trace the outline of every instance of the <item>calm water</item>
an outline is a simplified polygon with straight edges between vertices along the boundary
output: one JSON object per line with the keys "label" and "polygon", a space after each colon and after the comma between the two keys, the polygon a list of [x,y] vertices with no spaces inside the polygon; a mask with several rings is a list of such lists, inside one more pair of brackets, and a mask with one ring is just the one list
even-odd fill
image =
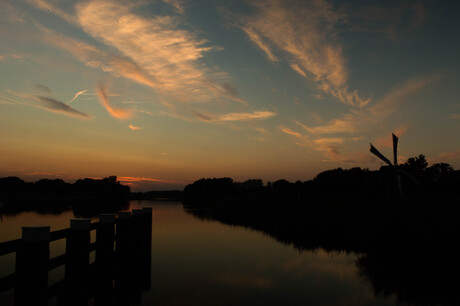
{"label": "calm water", "polygon": [[[361,277],[355,264],[357,258],[355,254],[335,253],[328,253],[322,250],[302,253],[290,246],[283,245],[262,233],[242,228],[225,225],[215,221],[202,221],[185,212],[180,202],[131,201],[130,209],[146,207],[153,207],[152,255],[151,276],[151,289],[142,292],[142,305],[331,305],[396,305],[395,298],[374,297],[372,286]],[[0,242],[20,238],[22,225],[50,225],[52,231],[68,227],[73,214],[70,210],[59,215],[29,213],[22,213],[15,216],[4,216],[0,223]],[[0,278],[14,271],[14,255],[0,256]],[[63,278],[64,269],[62,267],[49,272],[49,285]],[[65,246],[62,240],[51,244],[51,257],[64,253]],[[12,305],[13,289],[0,294],[0,305]],[[49,305],[55,305],[56,301],[52,299]]]}

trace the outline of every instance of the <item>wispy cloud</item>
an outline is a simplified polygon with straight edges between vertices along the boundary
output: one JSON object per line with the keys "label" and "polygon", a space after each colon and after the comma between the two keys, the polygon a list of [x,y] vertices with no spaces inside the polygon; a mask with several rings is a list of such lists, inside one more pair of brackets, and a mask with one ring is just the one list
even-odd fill
{"label": "wispy cloud", "polygon": [[[131,10],[131,6],[114,2],[96,1],[78,3],[76,8],[79,25],[88,33],[105,44],[114,47],[144,72],[144,78],[142,82],[160,92],[173,96],[180,101],[188,102],[207,101],[213,98],[226,96],[226,90],[219,85],[218,81],[225,80],[226,74],[212,70],[197,62],[203,57],[205,52],[211,51],[213,47],[205,46],[206,40],[198,39],[193,33],[179,28],[177,19],[171,16],[154,16],[149,19],[136,14]],[[124,67],[123,75],[129,75],[134,67]],[[175,0],[170,3],[180,3]],[[123,70],[118,67],[117,71]],[[122,63],[126,66],[127,62]]]}
{"label": "wispy cloud", "polygon": [[50,88],[42,84],[34,84],[35,87],[39,90],[45,93],[50,94],[52,92]]}
{"label": "wispy cloud", "polygon": [[431,158],[428,158],[429,163],[431,164],[443,162],[448,162],[452,160],[455,160],[460,159],[460,150],[455,150],[457,151],[444,152],[435,157]]}
{"label": "wispy cloud", "polygon": [[269,111],[259,111],[240,113],[231,113],[219,115],[212,114],[199,112],[194,110],[188,110],[196,119],[207,122],[231,122],[242,121],[261,120],[265,120],[270,118],[276,116],[276,113]]}
{"label": "wispy cloud", "polygon": [[[271,61],[279,61],[279,59],[274,55],[269,46],[269,45],[262,41],[262,38],[254,31],[249,27],[247,26],[243,26],[242,28],[243,30],[248,36],[252,42],[256,44],[259,48],[263,50],[267,56]],[[304,72],[299,72],[302,73]]]}
{"label": "wispy cloud", "polygon": [[235,121],[256,120],[263,120],[276,116],[276,113],[269,111],[254,111],[256,112],[248,113],[232,113],[221,115],[215,120],[218,121],[223,121],[221,122],[230,121]]}
{"label": "wispy cloud", "polygon": [[102,104],[111,116],[120,119],[124,119],[131,118],[133,114],[133,110],[131,109],[124,109],[111,105],[106,92],[106,88],[101,84],[97,87],[97,92],[100,103]]}
{"label": "wispy cloud", "polygon": [[86,90],[82,90],[84,91],[80,91],[76,93],[72,99],[67,102],[68,104],[69,102],[69,104],[75,100],[81,95],[86,93],[88,91]]}
{"label": "wispy cloud", "polygon": [[361,107],[367,104],[371,100],[360,97],[357,91],[350,91],[347,84],[348,80],[348,71],[345,60],[342,54],[342,47],[337,41],[334,29],[335,25],[341,20],[341,16],[325,1],[321,0],[313,1],[290,1],[271,0],[267,1],[257,1],[254,6],[258,12],[254,15],[244,18],[241,27],[251,40],[266,53],[267,57],[272,61],[279,61],[278,57],[274,54],[273,49],[282,50],[290,63],[291,68],[303,77],[314,80],[318,85],[319,89],[335,97],[341,102],[352,106]]}
{"label": "wispy cloud", "polygon": [[301,134],[286,127],[282,126],[279,126],[280,130],[289,135],[295,136],[296,137],[301,138],[302,136]]}
{"label": "wispy cloud", "polygon": [[162,1],[168,4],[174,8],[176,12],[177,12],[180,14],[184,14],[185,11],[184,4],[185,1],[183,0],[164,0]]}
{"label": "wispy cloud", "polygon": [[[439,74],[426,77],[411,79],[397,86],[380,100],[371,105],[367,105],[360,109],[353,109],[348,113],[324,123],[321,123],[321,119],[316,121],[322,124],[314,126],[307,125],[297,120],[292,121],[298,126],[302,128],[302,133],[281,126],[282,131],[288,134],[296,137],[295,142],[299,146],[312,148],[317,151],[323,152],[324,156],[329,160],[345,162],[355,162],[357,158],[351,158],[341,152],[349,148],[348,142],[353,142],[353,147],[356,146],[355,141],[362,139],[361,133],[365,133],[376,128],[400,110],[401,105],[407,102],[410,97],[420,93],[427,86],[440,78]],[[386,134],[385,138],[381,137],[372,142],[383,147],[392,147],[392,140]],[[410,125],[409,123],[404,123],[399,126],[393,131],[396,135],[401,136],[405,133]],[[358,151],[355,155],[359,155]]]}
{"label": "wispy cloud", "polygon": [[129,124],[131,125],[128,125],[129,128],[134,131],[144,129],[143,127],[136,126]]}
{"label": "wispy cloud", "polygon": [[344,114],[341,118],[333,119],[321,125],[313,126],[308,126],[298,121],[294,121],[300,126],[305,130],[314,135],[344,133],[354,133],[360,131],[366,131],[388,118],[400,109],[401,105],[406,102],[408,98],[421,92],[425,87],[439,79],[441,75],[433,75],[422,78],[415,78],[407,81],[396,87],[373,105],[369,105],[358,110],[351,110],[349,114]]}
{"label": "wispy cloud", "polygon": [[182,181],[168,180],[149,177],[145,177],[141,176],[142,177],[126,176],[120,176],[116,179],[124,184],[129,186],[135,190],[151,190],[165,185],[165,189],[171,190],[171,188],[175,188],[179,189],[184,187],[183,186],[187,183]]}
{"label": "wispy cloud", "polygon": [[7,104],[20,104],[19,102],[12,98],[7,96],[1,95],[0,96],[0,103]]}
{"label": "wispy cloud", "polygon": [[72,23],[75,23],[75,17],[61,9],[57,6],[52,3],[52,2],[44,0],[25,0],[33,6],[39,9],[55,14],[59,16],[65,20]]}
{"label": "wispy cloud", "polygon": [[65,103],[51,98],[39,96],[36,96],[36,100],[39,104],[39,107],[43,108],[52,112],[58,113],[62,114],[79,118],[88,119],[92,118],[91,117],[91,116],[85,113],[79,111],[69,106]]}

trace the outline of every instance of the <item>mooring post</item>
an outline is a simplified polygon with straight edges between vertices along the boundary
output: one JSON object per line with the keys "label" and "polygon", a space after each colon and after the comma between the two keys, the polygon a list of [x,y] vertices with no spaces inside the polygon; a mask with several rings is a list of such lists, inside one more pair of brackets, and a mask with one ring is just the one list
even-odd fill
{"label": "mooring post", "polygon": [[113,261],[114,253],[115,229],[115,214],[101,214],[99,217],[99,224],[96,230],[96,262],[97,266],[101,266],[112,265]]}
{"label": "mooring post", "polygon": [[142,209],[133,209],[132,214],[131,251],[132,266],[131,271],[131,280],[133,287],[131,302],[135,304],[141,304],[142,277],[141,277],[143,270],[142,262],[142,258],[144,251],[144,247],[145,224],[145,218]]}
{"label": "mooring post", "polygon": [[88,278],[89,272],[89,258],[90,236],[90,219],[70,219],[70,229],[66,244],[66,265],[65,269],[66,289],[66,305],[87,305],[89,297],[89,290],[88,286],[89,282]]}
{"label": "mooring post", "polygon": [[14,303],[16,306],[31,305],[48,305],[47,295],[48,281],[48,268],[49,252],[50,226],[40,226],[38,227],[22,227],[22,240],[19,245],[16,254],[16,274],[17,280],[15,290],[15,296]]}
{"label": "mooring post", "polygon": [[115,214],[101,214],[99,217],[99,224],[96,230],[96,270],[97,274],[96,279],[96,287],[94,305],[113,305],[113,281],[114,255],[115,227]]}
{"label": "mooring post", "polygon": [[132,235],[132,217],[131,212],[119,212],[116,224],[116,257],[115,294],[115,300],[117,301],[117,305],[130,305],[130,297],[132,294],[133,286],[131,278],[132,270],[132,245],[131,241]]}
{"label": "mooring post", "polygon": [[145,207],[142,209],[143,213],[144,223],[145,227],[144,228],[144,232],[143,251],[141,260],[142,264],[142,289],[151,289],[151,257],[152,235],[152,207]]}

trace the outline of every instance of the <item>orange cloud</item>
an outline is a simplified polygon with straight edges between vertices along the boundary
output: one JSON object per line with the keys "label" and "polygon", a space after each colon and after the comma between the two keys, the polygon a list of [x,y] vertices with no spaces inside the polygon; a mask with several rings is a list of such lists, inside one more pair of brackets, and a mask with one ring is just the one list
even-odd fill
{"label": "orange cloud", "polygon": [[[117,49],[125,56],[130,59],[135,66],[127,66],[128,62],[124,60],[120,62],[112,62],[105,68],[112,69],[115,65],[118,73],[147,85],[161,92],[172,96],[180,101],[206,101],[223,94],[215,82],[227,77],[221,72],[215,72],[196,62],[205,55],[203,54],[214,48],[205,46],[206,41],[195,37],[191,32],[178,28],[177,20],[171,16],[155,16],[148,18],[137,14],[132,10],[133,6],[115,2],[95,1],[78,3],[76,7],[78,23],[86,32],[104,43]],[[175,8],[180,8],[180,1],[169,1]],[[141,76],[136,71],[139,66],[146,74]],[[135,76],[131,73],[135,71]]]}
{"label": "orange cloud", "polygon": [[287,134],[290,135],[300,138],[303,136],[301,134],[290,129],[282,126],[280,126],[281,131],[282,131]]}
{"label": "orange cloud", "polygon": [[132,130],[134,131],[137,130],[143,129],[143,127],[141,127],[135,126],[130,124],[128,127]]}
{"label": "orange cloud", "polygon": [[100,84],[97,89],[98,98],[101,103],[106,109],[110,115],[116,118],[120,119],[124,119],[131,118],[134,112],[130,109],[123,109],[115,107],[111,105],[107,96],[106,91],[102,84]]}
{"label": "orange cloud", "polygon": [[234,121],[251,120],[258,119],[262,120],[267,119],[271,117],[276,116],[276,113],[268,111],[256,111],[252,113],[231,113],[222,115],[218,117],[216,121]]}

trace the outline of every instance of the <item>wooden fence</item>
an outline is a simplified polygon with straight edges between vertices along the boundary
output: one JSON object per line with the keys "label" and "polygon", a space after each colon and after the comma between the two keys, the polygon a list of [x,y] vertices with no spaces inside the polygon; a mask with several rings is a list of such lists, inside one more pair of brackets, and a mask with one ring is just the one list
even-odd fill
{"label": "wooden fence", "polygon": [[[150,288],[151,251],[152,213],[152,208],[135,209],[130,212],[120,212],[117,217],[113,214],[104,214],[99,216],[99,222],[91,223],[89,219],[70,219],[70,228],[51,232],[49,226],[33,227],[22,227],[22,239],[0,243],[0,256],[16,252],[15,273],[0,278],[0,293],[14,288],[14,306],[33,305],[48,305],[49,300],[56,297],[58,305],[88,305],[89,300],[94,299],[93,305],[127,305],[140,302],[141,291]],[[66,238],[66,253],[50,259],[50,242]],[[53,285],[48,287],[48,272],[65,264],[65,278]],[[91,243],[90,232],[96,230],[96,241]],[[90,255],[91,251],[95,251],[95,262],[90,264]]]}

